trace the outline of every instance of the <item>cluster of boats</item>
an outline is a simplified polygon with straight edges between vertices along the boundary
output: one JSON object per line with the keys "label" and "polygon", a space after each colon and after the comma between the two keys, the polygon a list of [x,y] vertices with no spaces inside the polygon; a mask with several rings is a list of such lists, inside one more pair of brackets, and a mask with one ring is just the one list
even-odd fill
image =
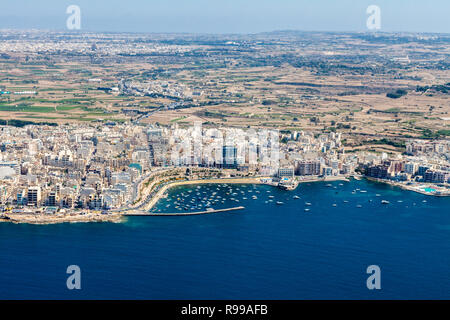
{"label": "cluster of boats", "polygon": [[[171,196],[166,197],[166,208],[171,208],[172,206],[175,210],[182,211],[187,211],[210,210],[214,205],[229,204],[231,202],[238,203],[242,200],[252,199],[257,201],[260,191],[254,186],[246,185],[232,186],[228,184],[220,184],[218,185],[198,185],[193,189],[181,192]],[[161,212],[160,208],[154,212]]]}
{"label": "cluster of boats", "polygon": [[[165,195],[163,198],[164,204],[152,212],[160,212],[165,208],[178,211],[193,211],[210,210],[214,207],[239,203],[244,200],[257,200],[261,198],[266,198],[265,203],[269,203],[273,202],[279,205],[283,205],[284,202],[274,200],[275,196],[271,194],[272,190],[266,190],[265,193],[268,194],[267,198],[263,195],[264,191],[262,190],[258,190],[256,186],[248,185],[232,185],[224,183],[226,184],[210,185],[199,185],[192,189],[171,195]],[[294,194],[293,199],[300,199],[300,197]]]}
{"label": "cluster of boats", "polygon": [[[271,190],[262,190],[253,185],[237,185],[224,183],[216,185],[211,184],[199,185],[192,189],[174,193],[165,197],[165,203],[153,212],[161,212],[164,208],[173,208],[169,211],[205,211],[212,210],[217,207],[231,206],[244,200],[254,200],[263,199],[265,204],[273,203],[277,205],[285,205],[284,201],[276,200]],[[304,202],[304,211],[308,212],[313,203]],[[352,194],[361,193],[367,193],[367,191],[357,188],[351,191]],[[390,201],[382,199],[380,204],[388,205]],[[332,187],[337,189],[338,185],[327,184],[326,187]],[[299,195],[293,195],[291,199],[300,199]],[[362,208],[362,204],[357,204],[355,207]],[[333,203],[332,206],[337,208],[337,204]],[[343,200],[344,203],[348,203],[348,200]],[[338,186],[344,186],[340,182]],[[376,194],[376,197],[380,197],[380,194]],[[403,202],[401,199],[396,202]],[[369,198],[369,202],[374,201]]]}

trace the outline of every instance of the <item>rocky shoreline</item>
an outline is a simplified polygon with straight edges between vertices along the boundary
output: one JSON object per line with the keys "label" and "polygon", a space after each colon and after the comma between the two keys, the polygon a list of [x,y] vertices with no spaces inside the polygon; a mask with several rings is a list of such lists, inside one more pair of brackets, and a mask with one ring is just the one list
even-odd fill
{"label": "rocky shoreline", "polygon": [[121,222],[126,219],[123,215],[119,213],[105,214],[91,213],[79,214],[57,214],[49,215],[39,214],[17,213],[13,213],[9,214],[4,214],[0,215],[0,222],[20,223],[33,224],[46,224],[69,223],[81,223],[106,222],[117,223]]}

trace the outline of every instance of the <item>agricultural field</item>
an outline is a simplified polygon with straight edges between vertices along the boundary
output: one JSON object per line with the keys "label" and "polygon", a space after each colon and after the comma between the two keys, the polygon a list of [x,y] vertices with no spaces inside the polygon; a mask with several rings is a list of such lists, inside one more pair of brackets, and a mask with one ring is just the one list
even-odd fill
{"label": "agricultural field", "polygon": [[[428,138],[450,136],[450,73],[450,35],[382,34],[342,34],[287,32],[274,32],[251,35],[205,35],[89,34],[85,38],[68,34],[52,33],[41,36],[33,33],[21,38],[14,34],[4,35],[0,47],[0,119],[58,123],[79,122],[124,122],[129,121],[167,125],[188,126],[200,121],[205,126],[227,126],[265,128],[276,128],[284,132],[307,130],[322,132],[342,132],[349,149],[362,147],[392,149],[398,147],[405,138],[415,137]],[[381,139],[386,139],[387,144],[380,143]]]}

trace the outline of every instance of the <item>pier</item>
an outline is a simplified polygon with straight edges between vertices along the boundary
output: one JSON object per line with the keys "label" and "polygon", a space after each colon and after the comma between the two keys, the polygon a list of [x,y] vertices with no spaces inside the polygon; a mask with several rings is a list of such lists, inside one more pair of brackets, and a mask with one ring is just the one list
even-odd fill
{"label": "pier", "polygon": [[153,213],[145,211],[139,211],[127,213],[124,213],[123,216],[184,216],[199,215],[215,213],[233,211],[245,209],[245,207],[243,206],[239,206],[237,207],[228,208],[222,209],[216,209],[204,211],[196,212],[191,212],[181,213],[183,212],[175,213]]}

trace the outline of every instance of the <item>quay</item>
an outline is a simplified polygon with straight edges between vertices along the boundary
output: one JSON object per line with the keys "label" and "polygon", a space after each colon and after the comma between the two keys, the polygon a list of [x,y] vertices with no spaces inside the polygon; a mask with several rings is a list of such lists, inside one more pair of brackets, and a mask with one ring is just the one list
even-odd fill
{"label": "quay", "polygon": [[216,209],[204,211],[197,212],[193,212],[181,213],[183,212],[175,213],[152,213],[144,211],[139,211],[127,213],[124,213],[123,216],[183,216],[198,215],[216,213],[233,211],[245,209],[245,207],[243,206],[239,206],[237,207],[228,208],[222,209]]}

